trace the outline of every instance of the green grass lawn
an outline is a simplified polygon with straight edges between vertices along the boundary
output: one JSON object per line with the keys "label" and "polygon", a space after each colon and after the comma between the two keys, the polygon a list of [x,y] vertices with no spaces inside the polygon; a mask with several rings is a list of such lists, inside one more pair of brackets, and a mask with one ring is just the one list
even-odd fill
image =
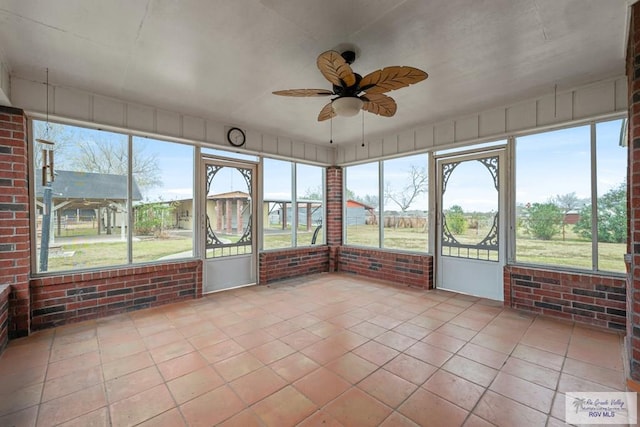
{"label": "green grass lawn", "polygon": [[[530,239],[532,238],[518,238],[516,244],[516,258],[518,262],[536,264],[543,264],[590,269],[592,268],[592,255],[591,242],[574,239],[567,239],[563,242],[561,238],[556,238],[547,241]],[[626,251],[626,245],[622,243],[600,243],[598,249],[598,267],[600,271],[625,272],[624,255]]]}
{"label": "green grass lawn", "polygon": [[[546,241],[532,239],[526,235],[518,235],[516,243],[516,258],[518,262],[526,263],[591,269],[591,244],[568,232],[564,241],[559,237]],[[74,252],[72,256],[52,256],[49,260],[49,271],[56,271],[126,264],[127,254],[126,242],[109,243],[105,242],[94,242],[78,244],[62,244],[62,251],[66,253]],[[168,239],[150,239],[133,242],[133,257],[135,262],[147,262],[192,250],[192,239],[176,237]],[[428,234],[424,229],[394,228],[384,228],[385,248],[412,251],[427,252]],[[623,256],[626,250],[626,244],[603,243],[599,245],[599,269],[603,271],[625,272]],[[348,226],[347,235],[347,244],[378,247],[378,227],[373,225]],[[263,243],[264,249],[291,248],[291,233],[271,233],[266,235]],[[468,230],[461,236],[456,236],[460,242],[470,243],[482,240],[484,231]],[[298,246],[310,244],[313,232],[298,231]],[[322,242],[323,237],[320,231],[317,242]]]}
{"label": "green grass lawn", "polygon": [[[547,241],[533,239],[526,235],[519,235],[516,242],[516,258],[518,262],[590,269],[592,268],[591,255],[591,242],[579,239],[573,232],[567,231],[564,242],[560,235],[551,240]],[[384,228],[384,235],[385,247],[405,250],[424,251],[427,246],[428,238],[428,233],[417,229],[398,229]],[[623,256],[626,250],[626,245],[622,243],[600,243],[598,265],[600,271],[625,272]],[[378,246],[378,226],[372,225],[349,226],[347,233],[347,244],[362,246]],[[488,230],[479,230],[467,229],[464,234],[454,236],[462,243],[477,243],[483,239]]]}
{"label": "green grass lawn", "polygon": [[[428,242],[428,232],[420,228],[384,228],[384,247],[390,249],[395,249],[413,251],[427,252]],[[379,246],[379,233],[377,225],[355,225],[347,227],[347,244],[362,246]]]}
{"label": "green grass lawn", "polygon": [[[55,271],[127,264],[127,247],[126,242],[91,242],[93,243],[70,244],[61,245],[65,254],[73,252],[73,256],[53,256],[49,258],[49,266],[48,271]],[[192,238],[173,238],[169,239],[153,239],[133,242],[133,258],[135,262],[144,262],[153,261],[163,257],[192,250]]]}
{"label": "green grass lawn", "polygon": [[[264,235],[263,248],[268,250],[271,249],[286,248],[291,247],[292,241],[292,236],[290,230],[287,232],[278,232],[268,233]],[[298,246],[304,246],[311,245],[311,241],[313,236],[313,231],[298,231],[297,236]],[[323,244],[323,230],[321,229],[316,238],[316,245]]]}

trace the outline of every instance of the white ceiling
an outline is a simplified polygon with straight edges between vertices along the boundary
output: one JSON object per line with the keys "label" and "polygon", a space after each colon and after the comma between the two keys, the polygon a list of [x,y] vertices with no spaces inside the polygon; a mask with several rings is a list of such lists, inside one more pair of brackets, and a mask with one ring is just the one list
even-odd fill
{"label": "white ceiling", "polygon": [[[397,115],[389,119],[366,113],[365,126],[367,135],[382,135],[422,123],[428,123],[552,92],[556,84],[558,91],[605,78],[624,74],[625,31],[628,0],[174,0],[0,0],[0,55],[6,61],[12,75],[44,82],[46,68],[50,68],[50,83],[73,87],[125,100],[251,128],[304,141],[327,144],[330,122],[317,123],[317,114],[328,99],[277,97],[271,91],[292,88],[331,88],[316,68],[316,57],[323,51],[353,44],[359,54],[352,68],[361,75],[389,65],[411,65],[430,73],[426,81],[389,93],[398,103]],[[336,143],[359,141],[361,133],[361,117],[333,120],[333,138]]]}

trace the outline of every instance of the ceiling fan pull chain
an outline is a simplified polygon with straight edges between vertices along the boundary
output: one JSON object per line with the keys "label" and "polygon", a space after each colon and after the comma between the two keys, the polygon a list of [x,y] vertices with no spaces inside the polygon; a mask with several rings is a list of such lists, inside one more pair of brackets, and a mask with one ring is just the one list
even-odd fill
{"label": "ceiling fan pull chain", "polygon": [[364,147],[365,147],[364,136],[364,110],[362,110],[362,142],[361,146]]}
{"label": "ceiling fan pull chain", "polygon": [[330,120],[330,144],[333,144],[332,134],[333,130],[332,122],[333,118],[333,115],[331,115]]}

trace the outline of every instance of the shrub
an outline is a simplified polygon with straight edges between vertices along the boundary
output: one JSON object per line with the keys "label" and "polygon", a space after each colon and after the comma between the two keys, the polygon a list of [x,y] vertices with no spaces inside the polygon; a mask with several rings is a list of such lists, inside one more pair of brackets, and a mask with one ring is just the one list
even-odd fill
{"label": "shrub", "polygon": [[553,203],[534,203],[525,209],[526,220],[525,221],[525,228],[527,232],[535,238],[543,240],[549,240],[555,235],[559,233],[561,229],[563,220],[563,214],[561,209]]}
{"label": "shrub", "polygon": [[458,205],[453,205],[445,214],[446,223],[448,228],[451,233],[456,234],[462,234],[466,231],[468,223],[464,215],[463,209]]}
{"label": "shrub", "polygon": [[[622,183],[621,185],[609,191],[598,199],[598,239],[601,242],[614,243],[622,243],[626,242],[627,236],[627,196],[626,183]],[[587,239],[591,240],[592,236],[591,225],[592,227],[591,213],[592,205],[584,205],[580,212],[580,217],[574,228],[575,232]]]}
{"label": "shrub", "polygon": [[173,218],[173,214],[175,207],[170,203],[165,203],[159,202],[157,203],[152,203],[142,204],[135,207],[135,217],[134,230],[137,235],[153,235],[156,237],[162,237],[165,230],[171,226]]}

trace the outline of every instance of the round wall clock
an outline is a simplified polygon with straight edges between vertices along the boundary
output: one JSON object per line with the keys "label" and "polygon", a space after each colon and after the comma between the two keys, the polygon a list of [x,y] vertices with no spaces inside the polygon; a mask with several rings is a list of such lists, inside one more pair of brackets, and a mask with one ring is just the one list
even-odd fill
{"label": "round wall clock", "polygon": [[242,129],[235,127],[233,127],[228,130],[227,135],[227,139],[229,143],[233,146],[237,147],[241,147],[245,144],[246,140],[246,135]]}

